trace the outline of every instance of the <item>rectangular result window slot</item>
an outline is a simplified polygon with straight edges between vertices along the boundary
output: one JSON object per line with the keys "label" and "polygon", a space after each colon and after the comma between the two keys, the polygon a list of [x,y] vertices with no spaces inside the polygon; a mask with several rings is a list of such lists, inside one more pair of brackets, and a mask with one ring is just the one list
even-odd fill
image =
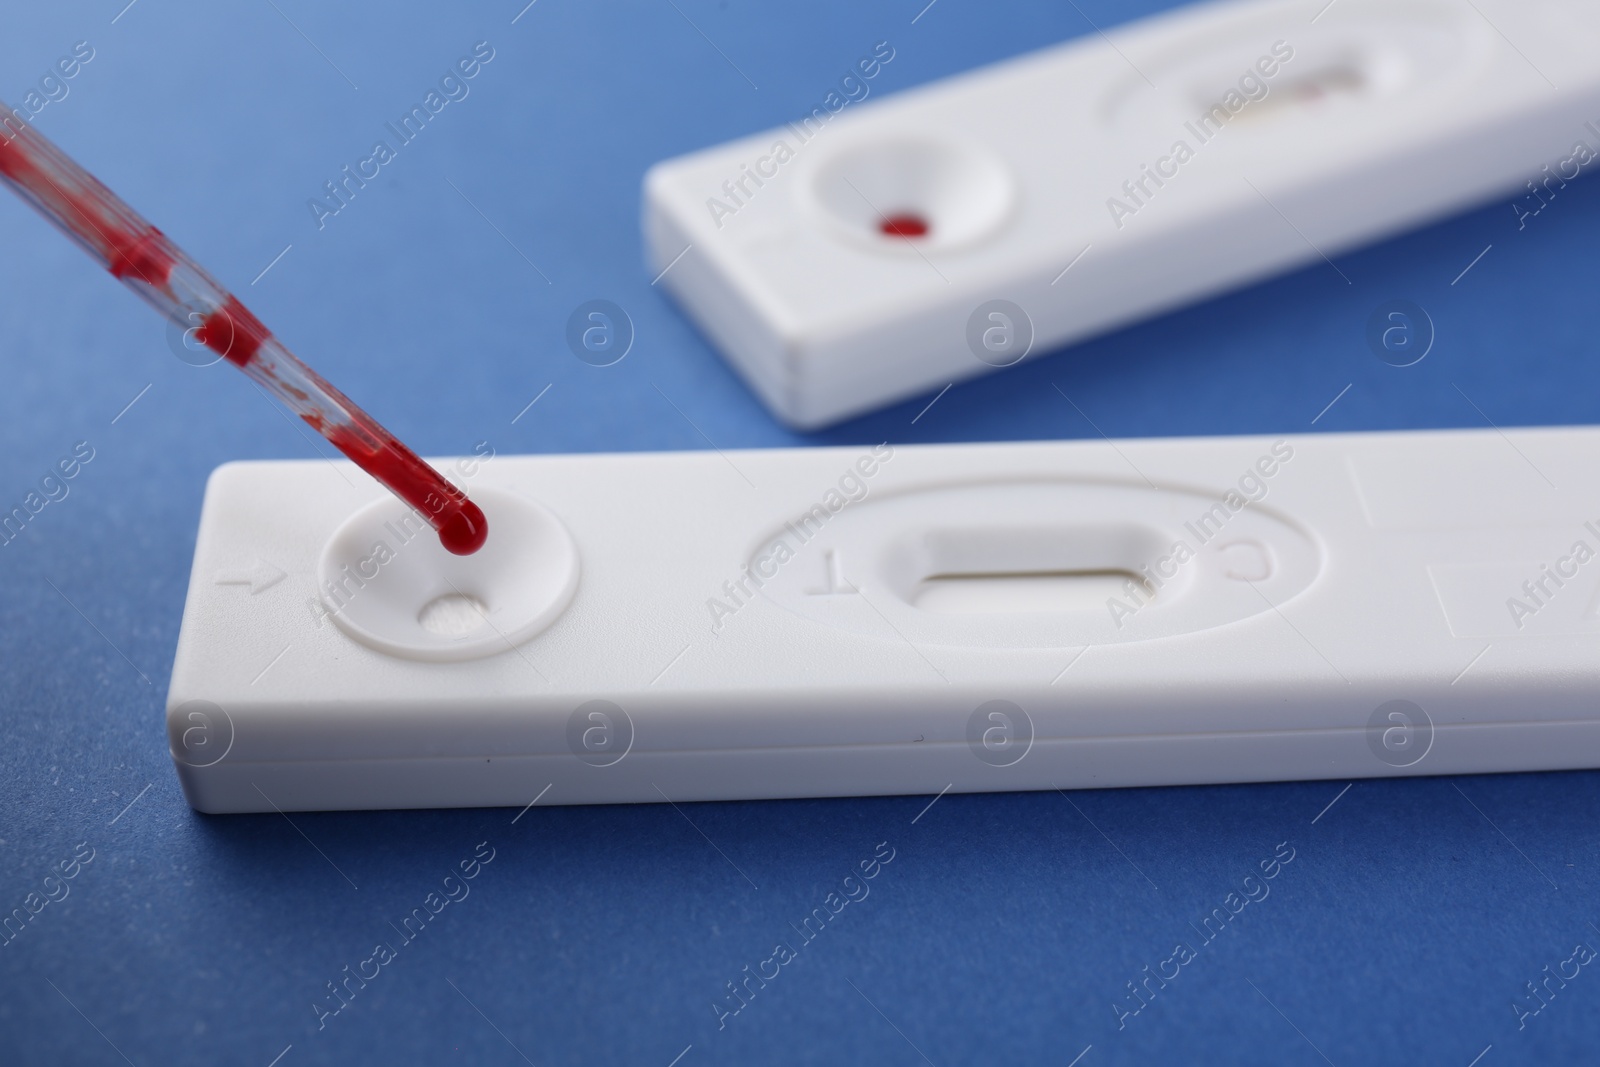
{"label": "rectangular result window slot", "polygon": [[[1313,111],[1341,98],[1352,98],[1366,93],[1373,88],[1372,80],[1361,65],[1353,61],[1334,63],[1312,70],[1294,78],[1279,78],[1269,84],[1263,81],[1257,84],[1269,85],[1266,94],[1258,99],[1251,99],[1244,108],[1232,117],[1252,124],[1284,115]],[[1217,105],[1222,97],[1204,100],[1201,106],[1206,109]]]}
{"label": "rectangular result window slot", "polygon": [[917,586],[912,603],[921,610],[946,614],[994,614],[1102,611],[1108,598],[1122,596],[1131,581],[1146,599],[1155,594],[1148,582],[1132,571],[1117,569],[1088,569],[1084,570],[1049,570],[1003,573],[951,573],[930,575]]}

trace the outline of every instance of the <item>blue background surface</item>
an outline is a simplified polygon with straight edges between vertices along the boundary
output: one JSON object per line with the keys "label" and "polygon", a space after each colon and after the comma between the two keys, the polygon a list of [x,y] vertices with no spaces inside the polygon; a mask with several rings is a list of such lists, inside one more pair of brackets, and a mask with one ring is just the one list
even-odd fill
{"label": "blue background surface", "polygon": [[[411,812],[199,817],[182,801],[160,722],[205,476],[222,461],[326,453],[225,364],[198,370],[172,357],[158,320],[18,202],[0,198],[0,505],[9,510],[80,439],[96,458],[0,555],[0,913],[18,906],[83,841],[95,858],[0,954],[0,1062],[21,1064],[580,1063],[1120,1063],[1127,1062],[1533,1064],[1592,1054],[1600,1033],[1600,973],[1584,970],[1519,1031],[1511,1000],[1582,941],[1600,948],[1600,774],[1584,773],[1295,784],[1040,794],[595,808]],[[815,435],[777,426],[657,288],[641,263],[638,183],[649,163],[804,114],[880,39],[897,49],[874,92],[906,88],[1114,24],[1166,5],[946,0],[875,2],[540,1],[515,20],[523,1],[335,7],[298,0],[217,3],[76,1],[12,6],[0,44],[0,95],[13,104],[79,39],[97,53],[37,124],[237,290],[286,341],[422,453],[456,454],[487,438],[500,453],[705,448],[749,447],[1097,436],[1052,381],[1110,436],[1582,423],[1600,411],[1594,260],[1600,185],[1577,181],[1520,231],[1508,200],[1364,250],[1304,270],[952,389],[912,425],[928,396]],[[425,133],[319,232],[305,204],[481,39],[497,56]],[[496,852],[470,889],[320,1031],[312,1006],[483,840]],[[1283,841],[1296,851],[1270,888],[1122,1029],[1112,1005]],[[816,940],[720,1029],[712,1005],[884,841],[896,857]],[[594,296],[623,305],[638,330],[629,358],[602,370],[576,360],[561,339],[570,310]],[[1362,336],[1372,309],[1392,298],[1421,303],[1438,327],[1429,358],[1403,370],[1376,360]]]}

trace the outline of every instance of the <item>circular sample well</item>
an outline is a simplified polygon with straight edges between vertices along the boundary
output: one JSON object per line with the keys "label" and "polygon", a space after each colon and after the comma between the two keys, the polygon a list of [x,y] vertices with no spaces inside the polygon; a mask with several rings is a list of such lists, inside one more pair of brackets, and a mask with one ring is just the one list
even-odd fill
{"label": "circular sample well", "polygon": [[907,135],[882,141],[841,143],[835,153],[817,165],[808,185],[815,206],[837,232],[865,246],[887,251],[936,250],[965,246],[994,234],[1010,214],[1016,198],[1015,182],[997,155],[982,146],[943,137]]}
{"label": "circular sample well", "polygon": [[403,502],[390,496],[359,510],[335,531],[319,560],[318,583],[324,605],[341,631],[373,649],[402,658],[429,661],[465,660],[504,652],[545,629],[563,613],[576,591],[581,567],[576,547],[566,528],[553,513],[533,501],[505,491],[481,489],[471,495],[488,519],[489,537],[483,548],[469,556],[455,556],[443,548],[434,529]]}

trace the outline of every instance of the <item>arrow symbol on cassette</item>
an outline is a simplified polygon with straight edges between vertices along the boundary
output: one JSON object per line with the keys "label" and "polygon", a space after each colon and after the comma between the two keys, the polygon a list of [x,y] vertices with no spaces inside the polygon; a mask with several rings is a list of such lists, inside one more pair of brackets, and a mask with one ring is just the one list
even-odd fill
{"label": "arrow symbol on cassette", "polygon": [[218,573],[213,583],[219,585],[248,585],[250,594],[255,595],[274,585],[287,576],[286,572],[258,557],[247,570]]}

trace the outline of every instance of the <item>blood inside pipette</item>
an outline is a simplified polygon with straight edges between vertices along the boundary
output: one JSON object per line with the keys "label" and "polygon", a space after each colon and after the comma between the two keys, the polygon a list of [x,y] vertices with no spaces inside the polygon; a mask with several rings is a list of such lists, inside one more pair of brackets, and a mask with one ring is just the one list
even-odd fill
{"label": "blood inside pipette", "polygon": [[272,334],[236,297],[229,296],[227,302],[222,308],[203,319],[194,339],[240,367],[247,365]]}
{"label": "blood inside pipette", "polygon": [[376,449],[372,449],[345,427],[333,427],[325,434],[332,443],[369,473],[392,489],[433,523],[444,548],[457,555],[469,555],[481,548],[487,539],[487,521],[480,508],[463,494],[442,480],[441,476],[393,439],[382,437]]}
{"label": "blood inside pipette", "polygon": [[[8,119],[0,130],[0,174],[17,184],[44,214],[98,257],[113,276],[126,282],[140,282],[176,303],[173,274],[181,258],[189,270],[199,271],[159,230],[145,222],[83,170],[34,133],[15,129]],[[274,351],[316,381],[318,390],[337,397],[348,425],[304,408],[309,395],[274,373],[274,361],[253,368],[273,381],[276,388],[302,405],[295,410],[341,451],[421,513],[437,530],[443,547],[455,554],[472,554],[486,542],[487,523],[481,509],[368,416],[274,342]],[[204,317],[196,339],[242,369],[253,364],[274,335],[230,293],[217,308]]]}
{"label": "blood inside pipette", "polygon": [[[435,526],[442,545],[455,555],[469,555],[480,549],[487,539],[487,520],[478,506],[357,409],[356,416],[365,419],[364,435],[342,425],[327,426],[307,418],[335,447],[411,505]],[[273,335],[237,298],[230,296],[222,308],[203,319],[195,340],[242,368],[249,364]]]}
{"label": "blood inside pipette", "polygon": [[144,234],[128,235],[114,229],[107,235],[109,246],[109,272],[119,279],[133,277],[159,288],[166,284],[174,264],[165,249],[165,236],[152,226]]}
{"label": "blood inside pipette", "polygon": [[166,250],[164,236],[152,226],[141,232],[130,232],[117,220],[107,215],[91,198],[80,195],[53,180],[6,130],[0,130],[0,173],[30,190],[53,214],[64,217],[68,211],[83,224],[70,227],[72,233],[88,243],[107,262],[110,273],[119,279],[136,278],[158,288],[166,285],[175,261]]}

